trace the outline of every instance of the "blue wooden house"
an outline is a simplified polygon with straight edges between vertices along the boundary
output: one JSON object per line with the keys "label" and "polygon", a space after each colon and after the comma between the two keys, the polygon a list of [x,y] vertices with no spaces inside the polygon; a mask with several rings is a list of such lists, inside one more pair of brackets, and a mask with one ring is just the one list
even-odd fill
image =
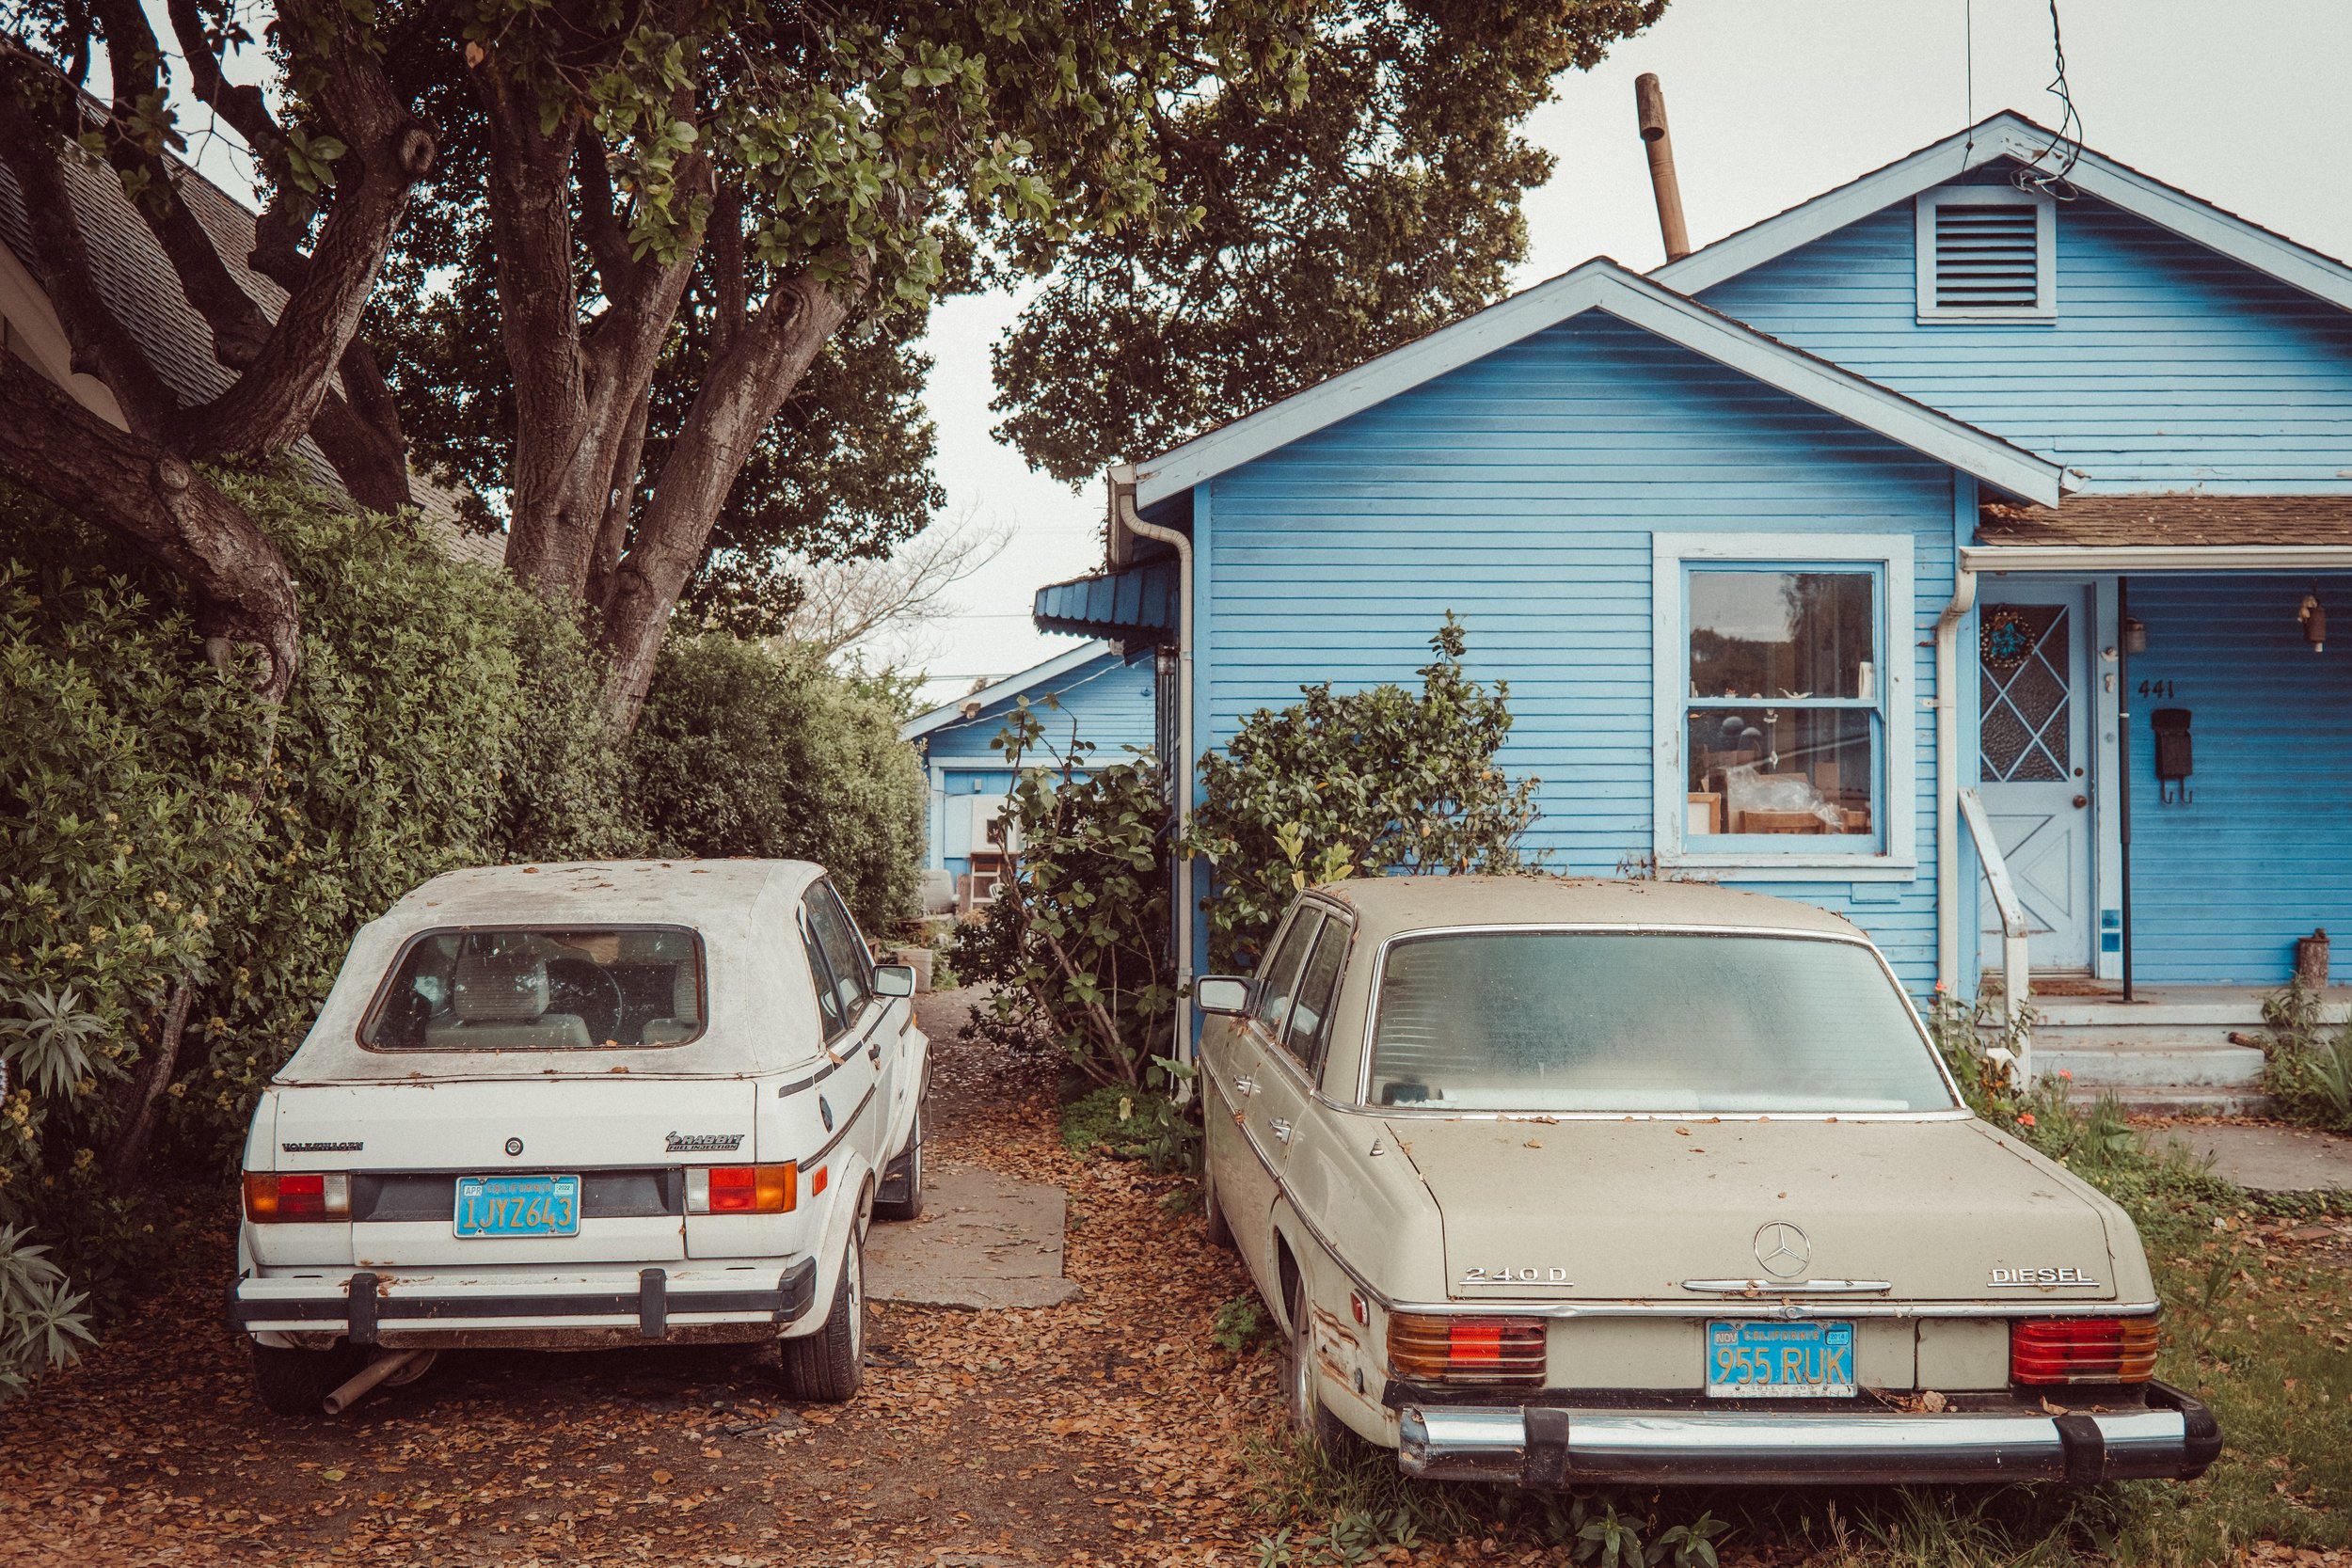
{"label": "blue wooden house", "polygon": [[1111,643],[1093,640],[905,722],[899,736],[919,749],[929,782],[927,869],[942,874],[951,894],[962,899],[976,867],[985,876],[1000,867],[1005,847],[1002,818],[1015,776],[1003,752],[993,745],[1017,705],[1025,700],[1045,723],[1045,749],[1024,759],[1026,767],[1056,766],[1073,755],[1073,741],[1092,746],[1089,760],[1110,761],[1152,744],[1156,670],[1151,640],[1145,639],[1132,656]]}
{"label": "blue wooden house", "polygon": [[1466,620],[1475,674],[1509,680],[1517,722],[1504,762],[1543,781],[1534,842],[1559,870],[1606,875],[1631,862],[1818,903],[1869,930],[1914,990],[2036,992],[2043,1058],[2088,1076],[2227,1088],[2259,1066],[2226,1038],[2289,974],[2298,937],[2352,926],[2352,646],[2327,643],[2326,616],[2352,616],[2352,268],[2006,114],[1642,277],[1599,259],[1159,456],[1114,469],[1108,569],[1039,593],[1040,623],[1178,648],[1176,749],[1191,758],[1305,683],[1409,680],[1446,610]]}

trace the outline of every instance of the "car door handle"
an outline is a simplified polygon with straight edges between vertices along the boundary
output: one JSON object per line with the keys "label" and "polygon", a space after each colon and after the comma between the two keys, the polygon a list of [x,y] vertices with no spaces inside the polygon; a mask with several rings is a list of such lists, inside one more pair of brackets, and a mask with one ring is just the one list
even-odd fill
{"label": "car door handle", "polygon": [[1273,1134],[1278,1140],[1287,1144],[1292,1138],[1294,1128],[1292,1122],[1284,1118],[1275,1117],[1270,1120],[1269,1127]]}
{"label": "car door handle", "polygon": [[1252,1096],[1257,1092],[1257,1085],[1255,1079],[1246,1075],[1235,1078],[1234,1088],[1236,1093],[1244,1097]]}

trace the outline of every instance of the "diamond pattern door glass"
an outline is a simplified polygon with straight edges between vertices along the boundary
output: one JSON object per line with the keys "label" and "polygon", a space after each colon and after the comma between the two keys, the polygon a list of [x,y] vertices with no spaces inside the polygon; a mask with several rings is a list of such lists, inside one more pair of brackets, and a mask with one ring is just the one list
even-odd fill
{"label": "diamond pattern door glass", "polygon": [[2058,782],[2071,777],[2071,626],[2067,607],[2019,605],[1988,608],[1980,645],[1980,775],[1985,783]]}

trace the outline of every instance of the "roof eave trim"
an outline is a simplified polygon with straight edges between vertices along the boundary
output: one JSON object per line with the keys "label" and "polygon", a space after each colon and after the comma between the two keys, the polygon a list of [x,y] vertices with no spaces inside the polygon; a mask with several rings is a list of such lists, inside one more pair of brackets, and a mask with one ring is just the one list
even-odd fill
{"label": "roof eave trim", "polygon": [[961,720],[965,707],[977,701],[983,709],[1039,682],[1055,678],[1109,651],[1105,642],[1096,639],[911,719],[901,725],[898,735],[902,741],[911,741]]}
{"label": "roof eave trim", "polygon": [[2069,478],[2059,466],[1834,365],[1778,341],[1604,259],[1596,260],[1185,444],[1136,469],[1136,502],[1145,506],[1171,497],[1584,311],[1596,309],[1956,467],[2005,492],[2055,507]]}
{"label": "roof eave trim", "polygon": [[[2031,164],[2047,149],[2050,133],[2013,114],[2005,114],[1697,250],[1684,259],[1658,267],[1650,277],[1679,291],[1696,294],[1891,205],[2006,156]],[[2068,176],[2074,186],[2337,307],[2352,310],[2352,268],[2086,149]]]}
{"label": "roof eave trim", "polygon": [[1960,551],[1962,568],[1975,572],[2034,571],[2135,575],[2179,572],[2236,572],[2352,571],[2352,546],[2155,546],[1964,545]]}

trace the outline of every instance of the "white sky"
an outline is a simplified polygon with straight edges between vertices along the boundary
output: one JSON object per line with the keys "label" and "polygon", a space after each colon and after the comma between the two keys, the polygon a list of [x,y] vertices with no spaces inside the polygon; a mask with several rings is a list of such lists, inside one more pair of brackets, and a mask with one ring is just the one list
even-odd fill
{"label": "white sky", "polygon": [[[1969,122],[1963,22],[1970,0],[1673,0],[1661,23],[1586,74],[1566,76],[1527,130],[1560,161],[1552,181],[1528,199],[1532,252],[1515,281],[1523,287],[1600,254],[1644,271],[1663,261],[1633,104],[1632,79],[1645,71],[1661,75],[1692,240],[1700,245],[1914,151]],[[2352,258],[2352,97],[2341,76],[2352,57],[2352,0],[2059,0],[2072,90],[2090,147],[2325,252]],[[1009,298],[987,296],[948,301],[933,315],[930,405],[940,427],[940,471],[954,509],[965,505],[1015,525],[1011,546],[956,593],[965,611],[931,635],[934,701],[1046,658],[1074,641],[1036,633],[1026,615],[1036,587],[1100,568],[1101,482],[1077,494],[1037,473],[990,436],[988,348],[1014,315]],[[1975,119],[2007,107],[2054,125],[2050,14],[2046,0],[1974,0]]]}

